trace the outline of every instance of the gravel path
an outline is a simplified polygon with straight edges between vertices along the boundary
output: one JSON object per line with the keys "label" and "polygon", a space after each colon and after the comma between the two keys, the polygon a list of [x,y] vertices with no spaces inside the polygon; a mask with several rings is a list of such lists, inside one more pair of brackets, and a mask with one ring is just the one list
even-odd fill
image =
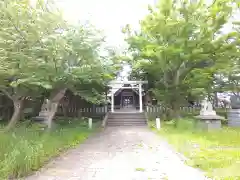
{"label": "gravel path", "polygon": [[165,179],[172,180],[202,180],[206,179],[201,171],[199,171],[184,164],[179,155],[170,148],[168,144],[147,128],[141,127],[110,127],[90,138],[83,144],[76,148],[69,151],[48,164],[42,170],[31,176],[24,179],[29,180],[161,180]]}

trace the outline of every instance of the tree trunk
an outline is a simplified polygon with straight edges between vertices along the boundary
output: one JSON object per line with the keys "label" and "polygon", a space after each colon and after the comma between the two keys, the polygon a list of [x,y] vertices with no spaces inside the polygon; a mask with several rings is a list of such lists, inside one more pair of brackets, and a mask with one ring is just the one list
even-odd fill
{"label": "tree trunk", "polygon": [[62,99],[62,107],[61,105],[62,108],[63,116],[66,117],[68,116],[68,108],[70,103],[69,102],[69,97]]}
{"label": "tree trunk", "polygon": [[65,117],[67,117],[67,108],[64,104],[62,107],[63,115]]}
{"label": "tree trunk", "polygon": [[3,101],[4,107],[2,109],[3,113],[2,111],[2,117],[4,121],[8,121],[11,117],[14,111],[14,108],[12,99],[8,98],[6,97],[8,96],[5,96]]}
{"label": "tree trunk", "polygon": [[44,103],[42,105],[41,111],[39,112],[39,116],[44,116],[44,123],[48,126],[49,130],[52,126],[52,121],[56,113],[60,100],[64,97],[66,90],[66,88],[58,90],[53,90],[51,94],[49,99],[45,99]]}
{"label": "tree trunk", "polygon": [[59,102],[53,102],[49,101],[49,105],[50,109],[48,110],[49,112],[48,111],[48,116],[46,120],[46,122],[49,130],[52,126],[52,121],[56,113]]}
{"label": "tree trunk", "polygon": [[152,99],[149,92],[147,92],[145,97],[147,98],[145,98],[146,102],[145,102],[148,106],[149,104],[152,105]]}
{"label": "tree trunk", "polygon": [[17,99],[13,99],[14,108],[14,112],[10,120],[10,121],[5,129],[7,131],[8,131],[13,128],[20,119],[23,108],[23,104],[24,100],[23,98],[15,98]]}
{"label": "tree trunk", "polygon": [[173,92],[171,104],[172,106],[172,115],[175,120],[175,126],[176,128],[178,124],[178,120],[180,119],[180,102],[181,102],[179,98],[182,96],[179,96],[179,92],[178,88],[179,90],[180,76],[180,72],[179,68],[176,72],[175,76],[173,80],[173,86],[174,84],[173,88],[174,88],[172,92]]}
{"label": "tree trunk", "polygon": [[217,107],[218,107],[219,102],[217,94],[217,92],[214,92],[214,106]]}
{"label": "tree trunk", "polygon": [[173,114],[173,118],[175,119],[179,119],[180,117],[180,106],[178,102],[174,102],[172,106]]}

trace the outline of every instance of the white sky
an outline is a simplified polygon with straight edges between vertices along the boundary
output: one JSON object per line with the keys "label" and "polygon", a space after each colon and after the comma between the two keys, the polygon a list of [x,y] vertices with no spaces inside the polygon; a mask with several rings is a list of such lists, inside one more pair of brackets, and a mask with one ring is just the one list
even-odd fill
{"label": "white sky", "polygon": [[154,0],[55,0],[55,1],[63,11],[65,18],[69,21],[74,23],[80,20],[88,20],[92,23],[97,27],[104,30],[109,45],[117,46],[117,48],[124,46],[123,36],[121,32],[121,28],[130,23],[132,27],[137,28],[138,26],[138,21],[144,17],[148,13],[147,7],[148,3],[153,4]]}
{"label": "white sky", "polygon": [[[130,24],[133,29],[136,29],[140,26],[138,22],[148,13],[148,7],[147,9],[148,3],[152,5],[158,1],[156,0],[54,0],[59,7],[59,8],[63,10],[64,16],[66,20],[72,23],[79,21],[89,20],[92,24],[99,28],[103,30],[106,37],[107,45],[115,47],[120,51],[126,47],[126,45],[124,42],[124,37],[121,32],[121,28],[125,26],[126,24]],[[129,71],[130,71],[129,67],[125,67],[125,69],[122,73],[123,77]],[[228,31],[232,28],[228,26],[224,27],[224,31]]]}
{"label": "white sky", "polygon": [[[124,37],[120,29],[127,24],[129,24],[135,29],[139,27],[139,22],[148,12],[148,7],[147,9],[148,4],[152,4],[157,0],[55,0],[60,9],[62,9],[64,16],[69,22],[74,23],[80,20],[88,20],[98,28],[102,29],[106,37],[107,45],[115,47],[120,51],[127,47],[124,41]],[[126,80],[128,74],[131,70],[129,66],[124,66],[124,70],[121,72],[121,76],[123,76]]]}
{"label": "white sky", "polygon": [[[130,24],[133,29],[137,29],[139,26],[139,20],[143,19],[143,18],[148,12],[147,8],[148,4],[152,5],[159,0],[54,0],[59,7],[63,11],[65,19],[70,22],[74,23],[80,20],[81,21],[88,20],[98,28],[103,30],[107,39],[107,44],[110,46],[115,46],[119,51],[127,46],[124,42],[124,37],[121,32],[121,28],[125,26],[126,24]],[[225,32],[230,30],[232,26],[225,26],[224,30]],[[209,2],[213,0],[205,0]],[[238,14],[237,18],[240,16]]]}

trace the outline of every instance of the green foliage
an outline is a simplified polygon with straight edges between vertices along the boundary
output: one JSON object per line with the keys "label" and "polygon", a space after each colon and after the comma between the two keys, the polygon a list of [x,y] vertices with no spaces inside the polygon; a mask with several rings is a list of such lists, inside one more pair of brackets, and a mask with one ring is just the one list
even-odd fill
{"label": "green foliage", "polygon": [[213,91],[213,82],[215,75],[227,71],[229,72],[234,62],[234,58],[238,56],[238,51],[237,47],[239,34],[235,29],[228,33],[222,33],[223,28],[229,21],[236,7],[236,1],[229,0],[225,1],[217,0],[210,4],[203,0],[195,1],[185,0],[187,1],[175,1],[161,0],[156,7],[149,7],[149,13],[140,23],[141,31],[132,32],[128,25],[124,30],[127,36],[126,41],[131,45],[129,49],[133,56],[132,64],[134,75],[140,78],[146,79],[150,82],[149,87],[157,99],[169,107],[175,112],[179,109],[180,104],[184,103],[189,96],[194,97],[204,95]]}
{"label": "green foliage", "polygon": [[[66,90],[70,90],[88,101],[95,103],[100,103],[104,102],[107,83],[115,77],[120,63],[113,59],[111,52],[103,47],[104,38],[99,30],[89,23],[80,23],[73,25],[66,22],[63,18],[61,13],[52,1],[38,0],[35,2],[28,0],[15,0],[11,1],[1,1],[0,6],[0,91],[13,101],[14,105],[14,113],[7,128],[8,130],[15,125],[19,118],[24,105],[24,100],[29,97],[34,98],[43,92],[48,91],[50,101],[54,100],[58,105]],[[107,51],[106,55],[102,56],[100,51]]]}
{"label": "green foliage", "polygon": [[40,168],[44,163],[53,157],[59,155],[62,151],[75,146],[86,139],[94,130],[88,130],[87,125],[85,125],[83,121],[79,120],[65,120],[63,121],[68,123],[58,123],[54,131],[47,133],[42,133],[38,126],[34,124],[31,128],[26,128],[26,123],[20,125],[19,127],[15,128],[13,132],[5,133],[1,133],[0,140],[0,179],[18,178]]}
{"label": "green foliage", "polygon": [[[1,79],[0,81],[1,89],[8,90],[3,93],[8,93],[9,97],[14,95],[23,96],[29,95],[38,91],[37,88],[52,89],[58,89],[67,88],[77,92],[76,85],[95,84],[103,86],[114,77],[117,68],[113,63],[111,59],[106,58],[110,55],[100,56],[100,53],[104,39],[100,32],[94,26],[89,23],[73,25],[67,23],[63,18],[60,11],[56,7],[54,3],[37,0],[35,4],[28,0],[23,0],[19,1],[15,0],[12,1],[3,1],[0,5],[1,12],[0,13],[1,18],[0,25],[0,64],[1,62],[0,71]],[[88,97],[83,92],[82,96],[87,99],[91,97]],[[96,92],[91,95],[95,96]]]}
{"label": "green foliage", "polygon": [[233,66],[232,64],[231,71],[226,71],[219,75],[215,82],[215,84],[216,88],[220,91],[229,91],[235,94],[235,95],[239,95],[240,89],[240,69],[239,67],[240,63],[240,59],[236,57]]}
{"label": "green foliage", "polygon": [[172,122],[167,122],[163,124],[162,129],[159,134],[165,137],[177,150],[185,155],[188,159],[187,163],[193,166],[201,169],[207,172],[207,175],[216,179],[226,180],[235,179],[239,179],[240,175],[237,170],[239,167],[239,163],[240,157],[239,153],[240,143],[239,144],[240,132],[239,134],[240,129],[236,129],[224,127],[222,130],[216,131],[213,130],[208,132],[204,131],[196,130],[194,127],[194,123],[193,119],[181,119],[178,123],[177,129]]}

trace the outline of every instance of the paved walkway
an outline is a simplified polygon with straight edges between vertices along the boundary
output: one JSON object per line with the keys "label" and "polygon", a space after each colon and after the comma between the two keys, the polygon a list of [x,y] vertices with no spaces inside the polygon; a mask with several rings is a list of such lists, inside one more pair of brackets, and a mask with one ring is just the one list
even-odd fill
{"label": "paved walkway", "polygon": [[143,127],[136,128],[136,127],[116,127],[108,128],[104,131],[90,138],[83,144],[76,148],[69,151],[58,158],[51,162],[34,175],[24,179],[29,180],[167,180],[204,180],[205,178],[201,172],[184,164],[180,157],[169,147],[167,143],[163,141],[156,135],[148,129]]}

